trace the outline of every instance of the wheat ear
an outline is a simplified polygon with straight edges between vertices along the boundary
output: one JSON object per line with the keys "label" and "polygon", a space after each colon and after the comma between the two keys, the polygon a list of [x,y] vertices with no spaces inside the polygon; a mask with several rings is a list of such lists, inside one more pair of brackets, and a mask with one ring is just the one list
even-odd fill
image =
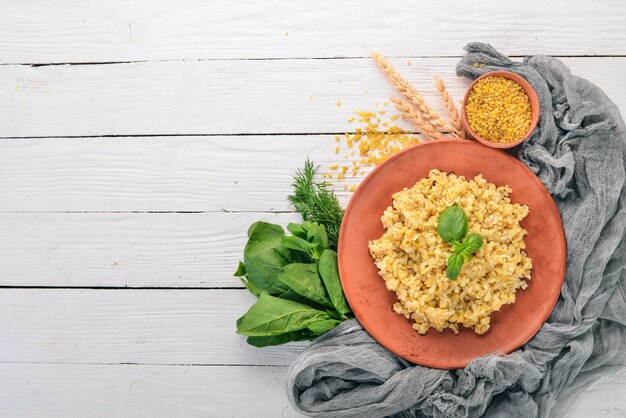
{"label": "wheat ear", "polygon": [[415,126],[426,139],[431,140],[441,139],[442,134],[434,128],[434,126],[428,121],[423,119],[422,115],[413,108],[410,103],[397,97],[391,96],[390,100],[403,117]]}
{"label": "wheat ear", "polygon": [[382,70],[393,85],[410,103],[414,105],[418,112],[421,113],[423,120],[429,122],[436,130],[447,129],[447,127],[437,112],[430,108],[419,91],[398,73],[396,69],[382,56],[378,52],[373,52],[372,56],[378,67]]}
{"label": "wheat ear", "polygon": [[435,84],[436,88],[440,95],[443,101],[447,111],[453,130],[452,134],[456,137],[461,139],[465,139],[466,135],[462,125],[461,118],[452,98],[447,90],[443,81],[439,76],[435,76]]}

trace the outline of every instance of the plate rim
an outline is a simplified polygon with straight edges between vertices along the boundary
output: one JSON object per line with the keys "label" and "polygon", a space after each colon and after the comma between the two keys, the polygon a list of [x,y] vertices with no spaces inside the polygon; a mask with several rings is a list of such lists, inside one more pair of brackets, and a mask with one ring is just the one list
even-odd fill
{"label": "plate rim", "polygon": [[344,224],[352,208],[365,188],[361,186],[369,183],[379,170],[405,154],[422,147],[435,146],[446,143],[459,143],[465,146],[474,146],[482,148],[486,153],[497,153],[514,164],[519,166],[530,175],[531,180],[538,186],[541,193],[548,197],[550,212],[560,220],[558,230],[560,243],[565,250],[559,264],[561,272],[558,277],[559,289],[554,300],[550,305],[550,309],[541,317],[540,325],[535,329],[531,329],[528,334],[523,334],[512,343],[505,346],[501,353],[508,354],[518,349],[532,339],[543,326],[558,302],[566,275],[567,259],[567,242],[562,218],[552,196],[541,181],[529,168],[516,158],[501,150],[491,148],[474,141],[448,138],[433,141],[420,142],[395,154],[372,170],[361,182],[350,199],[346,207],[340,230],[338,242],[338,266],[341,282],[347,300],[360,324],[376,342],[396,355],[414,364],[440,369],[458,369],[463,368],[480,356],[472,358],[466,362],[441,361],[436,364],[429,361],[416,361],[418,356],[407,356],[381,342],[380,335],[377,331],[360,320],[359,315],[350,302],[350,291],[346,292],[344,285],[345,269],[342,260],[342,249],[347,245]]}

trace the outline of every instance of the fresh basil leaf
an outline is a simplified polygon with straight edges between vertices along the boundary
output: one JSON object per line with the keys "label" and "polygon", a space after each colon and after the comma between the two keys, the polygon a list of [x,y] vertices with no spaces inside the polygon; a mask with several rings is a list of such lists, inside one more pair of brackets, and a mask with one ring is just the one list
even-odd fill
{"label": "fresh basil leaf", "polygon": [[287,264],[297,260],[292,251],[282,247],[281,243],[284,236],[284,230],[280,226],[263,222],[257,222],[250,227],[248,233],[249,239],[244,249],[244,261],[247,272],[248,281],[253,284],[256,288],[274,295],[285,292],[288,288],[278,278]]}
{"label": "fresh basil leaf", "polygon": [[448,259],[448,265],[446,274],[449,280],[455,280],[459,275],[465,261],[465,257],[458,253],[452,253]]}
{"label": "fresh basil leaf", "polygon": [[234,274],[235,277],[242,277],[246,276],[246,267],[244,262],[240,261],[239,262],[238,267],[235,273]]}
{"label": "fresh basil leaf", "polygon": [[458,205],[453,205],[448,207],[440,213],[438,220],[437,231],[441,238],[450,243],[462,240],[468,232],[468,219],[462,208]]}
{"label": "fresh basil leaf", "polygon": [[326,291],[323,283],[318,273],[316,263],[311,263],[307,264],[301,263],[288,264],[284,269],[284,273],[279,277],[281,281],[298,294],[308,299],[325,307],[333,309],[333,305]]}
{"label": "fresh basil leaf", "polygon": [[333,329],[342,322],[336,319],[335,319],[326,319],[328,320],[323,320],[311,323],[306,327],[317,336],[320,336],[329,331]]}
{"label": "fresh basil leaf", "polygon": [[285,248],[303,252],[307,254],[312,258],[316,260],[320,257],[322,250],[318,244],[309,242],[299,237],[295,236],[290,236],[282,238],[281,245]]}
{"label": "fresh basil leaf", "polygon": [[295,302],[278,298],[270,295],[264,292],[260,296],[259,300],[246,312],[246,314],[237,320],[237,333],[249,336],[261,337],[276,336],[290,332],[299,331],[307,328],[310,323],[328,319],[328,313],[313,309],[305,305]]}
{"label": "fresh basil leaf", "polygon": [[308,330],[303,330],[285,333],[274,336],[251,336],[246,339],[247,343],[251,345],[259,348],[284,344],[290,342],[310,340],[314,339],[317,335],[307,329]]}
{"label": "fresh basil leaf", "polygon": [[334,250],[327,249],[321,255],[318,266],[318,271],[324,283],[324,284],[334,308],[342,317],[351,312],[351,310],[346,299],[342,288],[338,271],[337,254]]}
{"label": "fresh basil leaf", "polygon": [[479,235],[475,233],[469,233],[465,238],[461,244],[461,248],[455,251],[463,256],[467,260],[481,248],[483,244],[483,238]]}

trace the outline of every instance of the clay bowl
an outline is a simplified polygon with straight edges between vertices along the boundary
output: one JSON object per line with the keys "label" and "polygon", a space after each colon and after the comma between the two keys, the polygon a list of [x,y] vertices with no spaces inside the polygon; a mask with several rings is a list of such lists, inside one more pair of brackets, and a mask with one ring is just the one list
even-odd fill
{"label": "clay bowl", "polygon": [[[513,148],[526,140],[530,135],[537,125],[540,111],[538,98],[536,92],[529,82],[524,78],[512,72],[506,71],[494,71],[482,75],[475,80],[469,87],[466,92],[462,103],[461,112],[462,125],[470,137],[483,144],[489,147],[501,149]],[[500,76],[514,81],[522,87],[530,100],[531,110],[531,120],[530,125],[525,135],[517,141],[504,143],[494,142],[482,137],[472,129],[469,123],[465,109],[468,98],[476,83],[482,79],[494,76]]]}
{"label": "clay bowl", "polygon": [[[560,215],[550,195],[539,180],[526,166],[507,154],[472,141],[454,139],[434,141],[417,145],[397,154],[371,172],[356,190],[346,210],[339,237],[338,258],[341,281],[348,301],[357,318],[373,338],[393,353],[411,362],[431,367],[447,369],[462,368],[475,358],[488,354],[502,354],[511,352],[526,343],[544,323],[557,301],[564,278],[566,259],[566,243]],[[380,220],[383,212],[392,202],[392,194],[414,184],[435,168],[472,178],[482,173],[486,180],[499,186],[507,184],[512,188],[511,199],[515,202],[528,205],[531,212],[521,223],[528,232],[525,241],[533,266],[527,290],[518,290],[516,302],[492,314],[491,329],[481,336],[462,326],[458,335],[449,330],[440,333],[432,328],[427,335],[421,335],[412,329],[410,321],[391,310],[396,300],[395,293],[388,291],[368,251],[368,242],[381,236],[384,230]]]}

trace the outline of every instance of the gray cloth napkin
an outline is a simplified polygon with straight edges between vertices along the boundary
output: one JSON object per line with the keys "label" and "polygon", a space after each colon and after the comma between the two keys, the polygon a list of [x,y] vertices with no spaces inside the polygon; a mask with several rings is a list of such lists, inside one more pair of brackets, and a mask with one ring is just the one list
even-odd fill
{"label": "gray cloth napkin", "polygon": [[303,414],[318,417],[478,417],[518,417],[549,416],[575,397],[577,390],[595,379],[609,368],[625,364],[626,322],[626,191],[625,182],[626,130],[617,108],[598,87],[583,79],[571,75],[569,69],[556,59],[544,56],[527,57],[522,63],[512,61],[487,44],[473,43],[466,46],[467,54],[457,65],[457,74],[473,78],[491,70],[506,69],[524,76],[536,89],[542,110],[538,127],[522,148],[519,157],[541,180],[551,192],[563,219],[568,246],[566,278],[557,304],[546,323],[526,345],[509,355],[489,355],[473,360],[465,369],[454,371],[433,369],[411,364],[395,356],[376,343],[355,320],[347,321],[317,340],[294,361],[288,374],[288,396],[294,407]]}

